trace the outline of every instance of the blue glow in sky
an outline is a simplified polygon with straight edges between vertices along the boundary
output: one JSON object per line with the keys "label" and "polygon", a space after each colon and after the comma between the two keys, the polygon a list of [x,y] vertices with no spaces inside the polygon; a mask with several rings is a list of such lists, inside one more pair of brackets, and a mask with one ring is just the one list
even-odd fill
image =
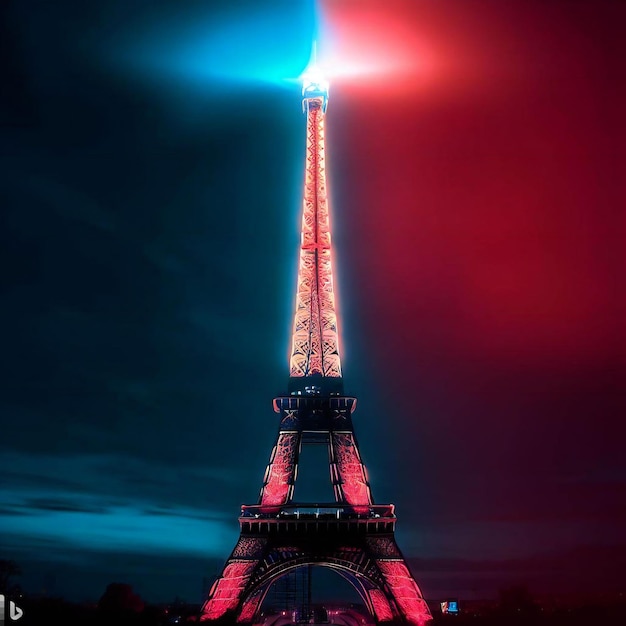
{"label": "blue glow in sky", "polygon": [[[61,549],[118,550],[137,554],[157,552],[223,558],[224,548],[236,539],[236,527],[232,522],[233,515],[211,509],[203,502],[201,506],[193,507],[193,497],[186,502],[168,503],[149,487],[150,475],[157,476],[145,463],[124,461],[101,455],[76,456],[60,459],[49,457],[48,484],[34,484],[29,478],[28,467],[33,462],[28,456],[12,454],[13,484],[0,490],[3,505],[0,517],[0,534],[15,547],[23,545],[54,545]],[[203,478],[184,471],[170,478],[173,492],[178,478],[188,484],[199,480],[201,484],[218,481],[229,483],[235,477],[222,475],[219,470],[200,469]],[[128,480],[128,471],[144,486],[140,491]],[[125,465],[124,477],[111,470],[112,464]],[[169,481],[155,480],[164,486]],[[120,490],[124,481],[128,486]]]}
{"label": "blue glow in sky", "polygon": [[251,5],[244,10],[239,6],[231,6],[219,12],[199,8],[197,12],[186,11],[183,16],[160,15],[143,18],[138,24],[131,21],[115,32],[116,46],[106,46],[106,55],[118,69],[130,70],[133,74],[160,81],[178,80],[208,89],[220,81],[219,92],[224,89],[224,82],[234,86],[260,82],[287,87],[296,80],[308,62],[317,22],[313,3],[278,3],[271,5]]}
{"label": "blue glow in sky", "polygon": [[147,510],[128,504],[91,510],[44,510],[22,504],[21,514],[0,516],[0,532],[4,537],[12,536],[12,546],[31,545],[37,542],[54,543],[61,547],[98,550],[126,550],[136,553],[187,553],[194,556],[223,557],[224,545],[234,539],[231,520],[224,521],[200,517],[197,512],[179,509],[172,511],[155,509]]}

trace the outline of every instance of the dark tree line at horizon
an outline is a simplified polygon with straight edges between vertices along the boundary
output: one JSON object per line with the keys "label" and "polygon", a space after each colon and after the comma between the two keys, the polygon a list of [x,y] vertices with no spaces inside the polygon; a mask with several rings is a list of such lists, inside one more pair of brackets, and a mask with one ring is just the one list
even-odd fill
{"label": "dark tree line at horizon", "polygon": [[[69,602],[61,598],[36,598],[24,593],[15,580],[22,572],[20,567],[14,560],[0,559],[0,593],[15,601],[25,613],[20,622],[21,626],[38,626],[61,623],[65,626],[165,626],[176,623],[195,623],[200,606],[188,604],[177,598],[168,606],[156,606],[146,603],[127,583],[113,582],[108,584],[97,604],[91,606]],[[626,613],[626,598],[620,594],[611,604],[590,603],[584,606],[547,610],[537,604],[527,585],[516,585],[500,590],[498,602],[492,607],[483,609],[479,612],[469,611],[454,615],[434,614],[434,623],[483,626],[594,626],[622,626]],[[231,616],[220,621],[216,626],[234,626],[236,620]]]}

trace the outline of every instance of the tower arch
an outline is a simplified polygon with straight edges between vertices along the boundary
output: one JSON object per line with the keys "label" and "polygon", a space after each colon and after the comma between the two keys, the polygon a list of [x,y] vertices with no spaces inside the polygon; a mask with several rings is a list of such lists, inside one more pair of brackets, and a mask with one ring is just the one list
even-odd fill
{"label": "tower arch", "polygon": [[314,561],[308,555],[284,560],[278,559],[265,569],[253,577],[248,588],[241,601],[241,613],[237,617],[238,622],[256,622],[261,608],[265,599],[273,586],[279,579],[292,573],[301,568],[310,566],[331,570],[351,585],[363,603],[373,620],[380,622],[400,615],[396,605],[386,596],[378,597],[375,592],[385,583],[376,568],[365,569],[352,561],[339,558],[335,555],[330,554],[318,556]]}

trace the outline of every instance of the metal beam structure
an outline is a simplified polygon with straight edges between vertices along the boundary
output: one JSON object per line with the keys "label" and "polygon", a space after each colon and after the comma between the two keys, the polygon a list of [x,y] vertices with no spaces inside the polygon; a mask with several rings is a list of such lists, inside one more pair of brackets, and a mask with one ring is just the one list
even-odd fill
{"label": "metal beam structure", "polygon": [[307,97],[304,101],[307,118],[306,160],[300,253],[290,363],[290,376],[297,379],[318,376],[332,378],[341,378],[341,370],[331,256],[331,239],[325,165],[325,128],[324,99],[320,97]]}
{"label": "metal beam structure", "polygon": [[[274,409],[280,416],[277,439],[271,453],[257,505],[243,505],[240,517],[240,537],[221,574],[214,584],[202,609],[200,621],[226,623],[252,624],[258,622],[260,609],[267,592],[275,581],[300,567],[321,566],[334,570],[353,585],[376,624],[392,622],[424,626],[432,619],[426,603],[395,541],[396,518],[393,505],[374,505],[366,469],[360,454],[352,419],[357,399],[344,395],[332,270],[330,221],[326,184],[324,126],[328,97],[328,85],[314,68],[305,77],[302,103],[306,118],[306,160],[301,239],[294,322],[290,355],[289,394],[274,399]],[[323,504],[293,502],[300,450],[307,443],[324,443],[328,446],[330,480],[334,490],[335,502]]]}

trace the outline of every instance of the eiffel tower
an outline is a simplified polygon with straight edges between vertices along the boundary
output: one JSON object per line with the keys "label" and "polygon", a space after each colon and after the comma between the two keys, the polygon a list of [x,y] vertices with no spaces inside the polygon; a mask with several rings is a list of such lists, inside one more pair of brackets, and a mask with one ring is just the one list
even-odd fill
{"label": "eiffel tower", "polygon": [[[274,399],[273,406],[280,419],[276,444],[272,450],[257,505],[243,505],[239,519],[240,536],[220,576],[213,585],[199,617],[200,621],[251,624],[259,621],[260,607],[269,589],[277,579],[301,567],[314,565],[330,568],[352,584],[376,623],[394,622],[422,626],[433,619],[394,537],[396,518],[393,504],[374,504],[366,470],[361,458],[352,420],[357,398],[344,395],[331,264],[331,239],[325,170],[325,118],[328,100],[328,85],[313,62],[304,76],[301,102],[306,116],[306,164],[297,292],[291,349],[288,394]],[[327,444],[331,479],[336,502],[324,504],[297,503],[292,500],[301,446],[311,443]]]}

